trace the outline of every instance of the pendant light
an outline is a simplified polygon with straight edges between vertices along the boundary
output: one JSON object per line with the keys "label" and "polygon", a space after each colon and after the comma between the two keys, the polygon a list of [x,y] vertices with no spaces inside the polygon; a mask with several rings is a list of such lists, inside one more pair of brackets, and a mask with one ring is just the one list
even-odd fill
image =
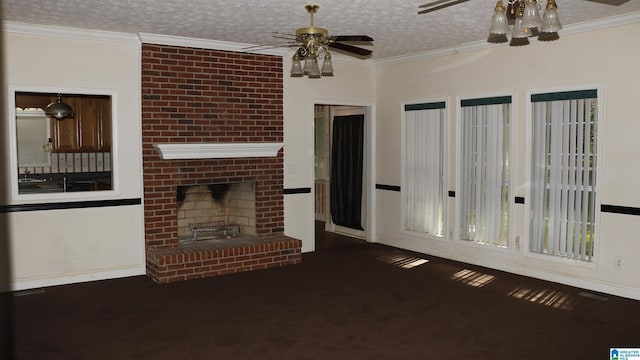
{"label": "pendant light", "polygon": [[51,103],[46,107],[45,112],[46,114],[55,118],[59,120],[70,117],[74,117],[73,111],[70,105],[66,103],[62,102],[61,95],[62,94],[58,94],[56,102]]}

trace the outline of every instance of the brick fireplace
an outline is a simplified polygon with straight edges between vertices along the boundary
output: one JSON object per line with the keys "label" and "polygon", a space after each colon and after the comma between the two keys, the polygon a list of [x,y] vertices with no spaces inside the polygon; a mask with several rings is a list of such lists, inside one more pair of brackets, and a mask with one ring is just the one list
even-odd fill
{"label": "brick fireplace", "polygon": [[[147,273],[155,282],[164,283],[299,263],[301,259],[301,241],[284,236],[283,167],[283,151],[280,146],[270,147],[268,151],[249,152],[239,145],[283,144],[282,90],[282,58],[275,56],[250,54],[153,44],[142,44],[142,125],[145,241],[147,257]],[[188,245],[180,244],[178,230],[178,198],[179,188],[250,182],[254,188],[255,227],[253,233],[238,239],[203,241]],[[173,147],[179,148],[178,155],[168,152]]]}

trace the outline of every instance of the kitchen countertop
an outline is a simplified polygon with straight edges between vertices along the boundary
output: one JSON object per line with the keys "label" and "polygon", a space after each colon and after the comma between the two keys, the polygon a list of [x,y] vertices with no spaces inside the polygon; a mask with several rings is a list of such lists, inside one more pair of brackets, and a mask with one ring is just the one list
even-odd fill
{"label": "kitchen countertop", "polygon": [[39,174],[27,178],[21,177],[19,180],[19,194],[68,192],[81,191],[106,190],[111,189],[111,172],[101,172],[99,173],[80,173],[58,174]]}

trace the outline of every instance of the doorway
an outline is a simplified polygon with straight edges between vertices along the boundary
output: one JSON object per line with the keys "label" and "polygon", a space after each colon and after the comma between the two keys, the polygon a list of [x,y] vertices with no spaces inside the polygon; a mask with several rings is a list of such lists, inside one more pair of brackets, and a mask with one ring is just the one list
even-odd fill
{"label": "doorway", "polygon": [[363,106],[327,105],[315,105],[314,118],[314,143],[315,174],[314,182],[315,220],[320,224],[317,229],[363,239],[366,239],[367,219],[367,168],[368,130],[370,117],[368,108]]}

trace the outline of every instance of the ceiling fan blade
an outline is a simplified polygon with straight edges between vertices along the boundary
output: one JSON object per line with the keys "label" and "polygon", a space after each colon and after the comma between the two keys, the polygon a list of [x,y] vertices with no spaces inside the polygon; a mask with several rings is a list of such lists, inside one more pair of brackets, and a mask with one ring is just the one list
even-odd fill
{"label": "ceiling fan blade", "polygon": [[331,36],[330,39],[334,41],[359,41],[372,42],[373,40],[372,38],[366,35],[338,35],[336,36]]}
{"label": "ceiling fan blade", "polygon": [[455,5],[469,1],[470,0],[438,0],[427,4],[420,5],[419,8],[425,8],[425,10],[422,10],[417,13],[419,14],[423,14],[428,13]]}
{"label": "ceiling fan blade", "polygon": [[617,6],[619,6],[629,1],[630,0],[586,0],[589,1],[610,5]]}
{"label": "ceiling fan blade", "polygon": [[428,8],[441,4],[451,1],[454,1],[452,0],[435,0],[425,4],[419,5],[419,8]]}
{"label": "ceiling fan blade", "polygon": [[368,56],[372,54],[372,51],[354,46],[342,43],[337,42],[333,42],[329,44],[329,46],[330,47],[340,50],[358,55],[363,57]]}
{"label": "ceiling fan blade", "polygon": [[295,41],[297,39],[294,37],[279,36],[273,35],[272,37],[274,38],[287,40],[291,41]]}
{"label": "ceiling fan blade", "polygon": [[242,52],[249,52],[262,51],[277,48],[286,47],[290,47],[296,45],[293,41],[288,43],[270,44],[260,45],[256,45],[244,47],[239,50]]}
{"label": "ceiling fan blade", "polygon": [[296,39],[296,35],[295,34],[280,32],[272,32],[272,36],[275,37],[284,37]]}

